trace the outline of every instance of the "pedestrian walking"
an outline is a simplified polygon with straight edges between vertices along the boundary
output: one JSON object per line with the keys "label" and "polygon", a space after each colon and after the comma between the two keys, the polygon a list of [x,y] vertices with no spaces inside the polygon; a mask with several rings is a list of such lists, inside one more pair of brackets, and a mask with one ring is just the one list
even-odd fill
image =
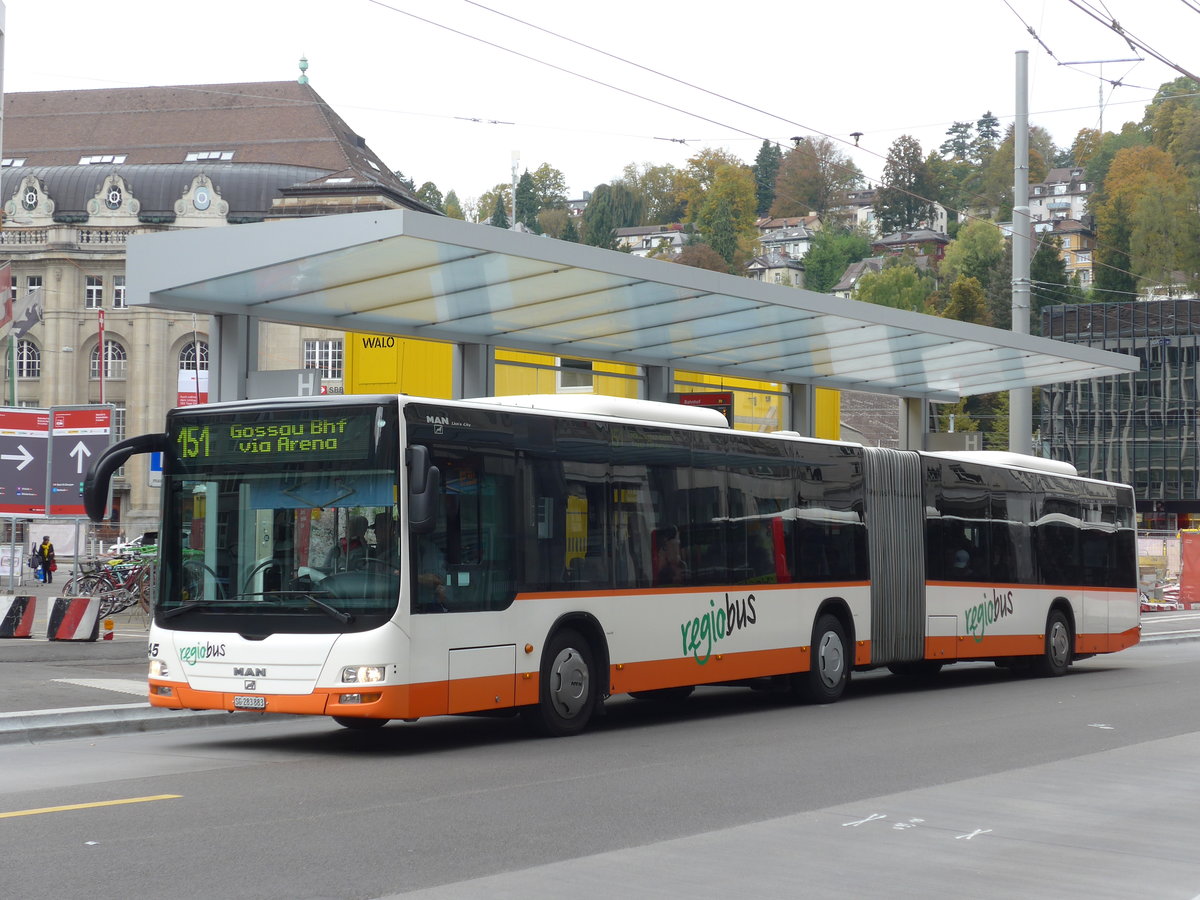
{"label": "pedestrian walking", "polygon": [[40,560],[40,564],[43,571],[45,583],[52,583],[53,579],[53,574],[57,567],[55,559],[55,552],[54,547],[48,535],[43,535],[42,542],[38,547],[37,552]]}

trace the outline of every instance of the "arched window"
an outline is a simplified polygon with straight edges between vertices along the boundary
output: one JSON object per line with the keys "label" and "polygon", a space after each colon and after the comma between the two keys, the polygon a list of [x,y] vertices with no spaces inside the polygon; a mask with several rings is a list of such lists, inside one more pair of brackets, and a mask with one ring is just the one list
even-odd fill
{"label": "arched window", "polygon": [[[104,378],[126,378],[127,356],[125,348],[115,340],[105,340],[105,355]],[[92,348],[90,359],[90,377],[97,380],[100,376],[100,361],[99,346]]]}
{"label": "arched window", "polygon": [[40,351],[33,342],[26,340],[20,340],[17,345],[17,378],[39,378],[41,365]]}
{"label": "arched window", "polygon": [[179,370],[184,371],[207,371],[209,367],[209,347],[207,342],[202,341],[194,343],[189,343],[182,348],[179,355]]}

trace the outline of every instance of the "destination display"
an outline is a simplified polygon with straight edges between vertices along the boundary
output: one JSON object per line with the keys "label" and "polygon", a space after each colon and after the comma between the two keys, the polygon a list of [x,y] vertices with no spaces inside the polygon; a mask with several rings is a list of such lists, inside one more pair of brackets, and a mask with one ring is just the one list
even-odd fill
{"label": "destination display", "polygon": [[366,461],[374,456],[376,426],[381,411],[377,408],[339,407],[328,412],[310,409],[276,410],[240,416],[187,414],[170,417],[169,432],[177,464],[184,469],[201,468],[210,469],[228,465],[260,465],[283,466],[300,463],[319,464],[342,460]]}

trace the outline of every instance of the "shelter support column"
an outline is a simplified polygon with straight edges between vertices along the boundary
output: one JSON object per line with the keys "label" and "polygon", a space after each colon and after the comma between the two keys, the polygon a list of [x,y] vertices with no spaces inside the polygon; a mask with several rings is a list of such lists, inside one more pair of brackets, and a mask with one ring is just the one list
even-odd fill
{"label": "shelter support column", "polygon": [[815,405],[814,388],[808,384],[790,384],[789,391],[790,409],[787,422],[783,427],[796,432],[803,436],[813,436],[815,429]]}
{"label": "shelter support column", "polygon": [[209,395],[216,401],[247,400],[249,373],[258,369],[259,318],[244,315],[222,314],[210,318],[210,376]]}
{"label": "shelter support column", "polygon": [[495,396],[495,348],[488,344],[459,343],[454,346],[451,398],[457,399]]}
{"label": "shelter support column", "polygon": [[662,402],[669,402],[674,382],[674,369],[667,366],[644,366],[644,399]]}
{"label": "shelter support column", "polygon": [[925,436],[928,425],[928,419],[926,413],[926,401],[922,398],[905,397],[901,399],[899,430],[899,449],[906,450],[925,450]]}

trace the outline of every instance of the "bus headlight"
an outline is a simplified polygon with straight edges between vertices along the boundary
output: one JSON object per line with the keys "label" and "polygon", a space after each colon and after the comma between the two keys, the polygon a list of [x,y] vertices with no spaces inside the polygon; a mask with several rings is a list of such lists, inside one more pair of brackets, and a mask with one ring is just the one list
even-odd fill
{"label": "bus headlight", "polygon": [[344,667],[341,672],[341,682],[346,683],[376,683],[384,681],[386,666],[352,666]]}
{"label": "bus headlight", "polygon": [[168,670],[164,660],[155,658],[149,661],[149,678],[165,678],[168,674]]}

